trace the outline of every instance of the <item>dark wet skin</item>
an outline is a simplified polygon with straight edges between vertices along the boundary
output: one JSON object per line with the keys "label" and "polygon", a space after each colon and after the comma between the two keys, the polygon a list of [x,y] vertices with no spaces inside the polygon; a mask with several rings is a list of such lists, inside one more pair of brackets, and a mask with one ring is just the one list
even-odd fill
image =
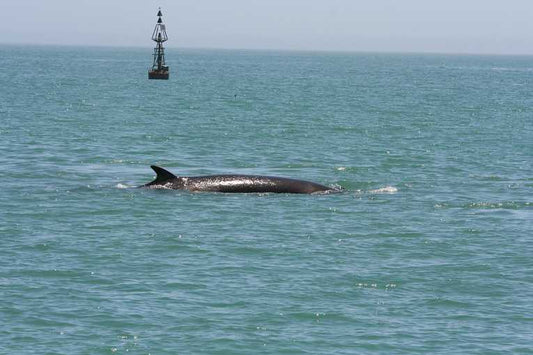
{"label": "dark wet skin", "polygon": [[255,175],[221,175],[186,177],[179,177],[157,166],[152,166],[152,168],[157,174],[157,179],[141,187],[164,189],[175,189],[193,191],[221,192],[226,193],[291,193],[304,194],[336,192],[340,190],[308,181],[279,177]]}

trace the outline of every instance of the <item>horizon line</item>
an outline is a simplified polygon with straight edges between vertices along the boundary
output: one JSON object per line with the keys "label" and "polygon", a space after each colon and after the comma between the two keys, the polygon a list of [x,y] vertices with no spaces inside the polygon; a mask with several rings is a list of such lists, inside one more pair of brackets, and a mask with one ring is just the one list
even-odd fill
{"label": "horizon line", "polygon": [[[454,52],[423,50],[407,50],[403,51],[397,50],[373,50],[331,49],[321,49],[317,48],[303,49],[272,48],[268,47],[262,48],[230,47],[189,46],[180,47],[176,46],[165,46],[166,49],[198,50],[213,51],[217,50],[226,51],[272,52],[313,53],[326,53],[349,54],[395,54],[418,55],[443,55],[458,56],[462,55],[467,56],[503,56],[526,57],[533,56],[533,53],[502,53],[480,52]],[[91,48],[144,49],[154,49],[150,46],[146,45],[122,45],[100,44],[70,44],[48,43],[34,43],[30,42],[24,43],[20,43],[0,42],[0,46],[12,46],[21,47],[25,46],[46,47],[68,47]]]}

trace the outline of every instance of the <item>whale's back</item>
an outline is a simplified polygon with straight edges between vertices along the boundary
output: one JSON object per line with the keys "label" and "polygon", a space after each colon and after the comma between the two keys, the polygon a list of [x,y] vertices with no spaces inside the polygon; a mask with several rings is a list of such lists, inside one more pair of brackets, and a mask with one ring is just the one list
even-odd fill
{"label": "whale's back", "polygon": [[277,193],[309,193],[324,192],[333,190],[326,186],[308,181],[279,177],[251,175],[214,175],[212,176],[207,176],[191,177],[185,178],[184,188],[191,191],[206,191],[230,193],[268,193],[272,192]]}
{"label": "whale's back", "polygon": [[192,191],[202,191],[232,193],[293,193],[306,194],[322,192],[338,191],[329,187],[309,181],[280,177],[256,175],[217,175],[185,177],[179,177],[160,167],[155,166],[151,166],[158,176],[151,182],[142,186],[143,187],[155,189],[176,189]]}

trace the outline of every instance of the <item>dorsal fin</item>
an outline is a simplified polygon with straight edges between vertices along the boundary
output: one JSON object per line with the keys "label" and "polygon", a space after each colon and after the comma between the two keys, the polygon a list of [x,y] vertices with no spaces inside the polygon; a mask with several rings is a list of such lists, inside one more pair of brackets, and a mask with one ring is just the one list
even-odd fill
{"label": "dorsal fin", "polygon": [[151,164],[151,168],[155,171],[157,175],[155,180],[149,184],[157,184],[165,182],[169,180],[177,178],[177,176],[176,176],[170,172],[160,167]]}

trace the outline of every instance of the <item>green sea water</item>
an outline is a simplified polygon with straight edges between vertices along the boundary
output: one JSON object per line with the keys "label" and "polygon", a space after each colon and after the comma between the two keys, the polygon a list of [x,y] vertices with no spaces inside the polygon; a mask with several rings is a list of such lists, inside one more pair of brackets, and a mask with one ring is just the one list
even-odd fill
{"label": "green sea water", "polygon": [[[0,46],[0,354],[332,354],[467,353],[472,354],[533,353],[533,57],[167,50],[167,62],[171,70],[169,81],[147,80],[152,49]],[[150,164],[160,165],[181,176],[232,173],[287,176],[345,188],[343,193],[327,195],[227,194],[145,190],[134,188],[153,179]]]}

